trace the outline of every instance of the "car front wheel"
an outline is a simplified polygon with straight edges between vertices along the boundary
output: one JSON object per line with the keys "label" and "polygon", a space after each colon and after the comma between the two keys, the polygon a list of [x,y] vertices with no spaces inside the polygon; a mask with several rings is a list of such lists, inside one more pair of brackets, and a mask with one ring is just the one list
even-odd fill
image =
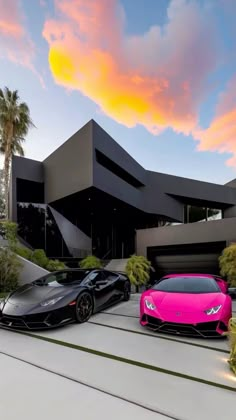
{"label": "car front wheel", "polygon": [[78,323],[83,323],[89,320],[93,312],[93,299],[90,293],[84,292],[78,296],[76,304],[76,311],[75,315],[77,324]]}

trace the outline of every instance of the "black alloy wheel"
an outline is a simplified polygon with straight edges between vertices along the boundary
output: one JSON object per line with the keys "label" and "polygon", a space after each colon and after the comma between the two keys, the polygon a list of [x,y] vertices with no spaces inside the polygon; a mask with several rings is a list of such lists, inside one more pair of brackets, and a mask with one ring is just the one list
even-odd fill
{"label": "black alloy wheel", "polygon": [[89,319],[93,312],[93,299],[90,293],[84,292],[77,297],[76,310],[76,322],[79,323],[83,323],[89,320]]}
{"label": "black alloy wheel", "polygon": [[130,299],[130,285],[128,281],[126,281],[124,285],[124,296],[123,300],[125,301],[129,301]]}

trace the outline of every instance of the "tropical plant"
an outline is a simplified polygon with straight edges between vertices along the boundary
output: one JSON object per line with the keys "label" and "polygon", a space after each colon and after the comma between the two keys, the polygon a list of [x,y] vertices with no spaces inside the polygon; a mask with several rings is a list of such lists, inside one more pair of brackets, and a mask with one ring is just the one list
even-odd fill
{"label": "tropical plant", "polygon": [[4,90],[0,89],[0,151],[4,156],[4,179],[5,211],[6,216],[8,219],[8,200],[9,178],[10,168],[12,156],[14,154],[24,155],[22,144],[24,142],[30,128],[34,126],[30,116],[30,111],[28,106],[25,102],[21,102],[17,91],[12,91],[5,86]]}
{"label": "tropical plant", "polygon": [[229,364],[232,370],[235,374],[236,376],[236,318],[231,318],[230,322],[229,323],[229,330],[228,334],[230,342],[230,353]]}
{"label": "tropical plant", "polygon": [[144,285],[148,283],[150,277],[151,263],[143,256],[132,255],[128,260],[126,266],[126,273],[131,283],[132,284],[136,286],[136,290],[138,293],[139,287],[139,286]]}
{"label": "tropical plant", "polygon": [[1,294],[10,292],[16,288],[18,284],[18,279],[21,267],[21,264],[18,259],[16,255],[8,248],[1,248],[0,251],[0,292]]}
{"label": "tropical plant", "polygon": [[229,281],[230,286],[235,287],[236,287],[236,244],[232,244],[224,249],[222,254],[219,258],[219,263],[221,275],[227,277],[228,283]]}
{"label": "tropical plant", "polygon": [[92,256],[88,256],[81,261],[79,265],[81,267],[79,268],[87,269],[96,268],[100,268],[102,267],[102,263],[100,259],[95,256],[91,255]]}

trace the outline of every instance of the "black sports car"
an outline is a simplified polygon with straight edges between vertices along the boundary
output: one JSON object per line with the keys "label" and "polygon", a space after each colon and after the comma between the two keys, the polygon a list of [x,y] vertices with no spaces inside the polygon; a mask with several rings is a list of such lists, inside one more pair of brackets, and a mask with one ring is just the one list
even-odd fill
{"label": "black sports car", "polygon": [[125,274],[98,269],[89,270],[83,269],[69,269],[61,271],[53,272],[29,284],[24,285],[13,292],[0,303],[0,323],[5,326],[14,328],[39,329],[46,329],[63,325],[74,321],[80,323],[86,322],[92,314],[100,311],[122,300],[128,301],[130,297],[130,282],[128,278]]}

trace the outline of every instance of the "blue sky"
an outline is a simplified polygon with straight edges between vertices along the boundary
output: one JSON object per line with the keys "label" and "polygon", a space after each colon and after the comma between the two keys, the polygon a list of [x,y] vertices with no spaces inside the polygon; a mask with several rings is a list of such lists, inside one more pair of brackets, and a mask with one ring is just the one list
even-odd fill
{"label": "blue sky", "polygon": [[[54,19],[54,31],[56,22],[63,20],[63,15],[56,12],[54,0],[12,1],[15,11],[11,16],[5,11],[0,18],[0,78],[2,87],[6,85],[11,89],[18,89],[21,97],[30,106],[32,118],[37,128],[30,131],[25,146],[26,156],[41,161],[89,120],[93,118],[100,125],[145,168],[160,172],[213,182],[224,183],[236,177],[234,164],[230,166],[225,162],[236,154],[236,138],[232,137],[232,121],[229,135],[228,127],[219,126],[226,134],[226,142],[221,140],[214,142],[214,123],[219,116],[228,121],[227,112],[232,114],[236,108],[236,93],[233,97],[236,78],[236,62],[233,52],[234,38],[233,27],[229,12],[234,6],[231,0],[222,14],[221,1],[174,0],[184,18],[188,15],[187,3],[196,4],[196,12],[210,14],[214,33],[211,41],[211,27],[206,44],[212,42],[206,47],[197,43],[198,52],[189,50],[181,51],[184,37],[193,37],[198,25],[206,23],[196,18],[196,26],[188,27],[188,21],[179,40],[169,37],[162,52],[162,57],[169,48],[167,56],[169,61],[176,63],[180,76],[182,72],[188,81],[188,64],[192,66],[195,54],[201,58],[201,49],[207,49],[202,59],[208,61],[209,52],[215,51],[210,63],[197,62],[199,69],[193,79],[191,74],[189,79],[199,87],[199,91],[192,88],[193,98],[188,99],[194,121],[185,129],[184,113],[186,109],[178,89],[179,77],[175,79],[174,71],[170,74],[171,98],[175,99],[177,116],[172,114],[170,125],[164,109],[163,114],[164,123],[155,134],[151,126],[158,125],[154,117],[150,117],[150,127],[147,121],[149,117],[132,112],[132,121],[134,126],[130,127],[122,109],[118,115],[114,107],[110,113],[110,103],[105,107],[102,88],[95,94],[91,89],[81,88],[77,84],[68,86],[50,65],[48,58],[49,51],[55,47],[42,35],[46,20]],[[141,45],[143,35],[153,26],[161,28],[163,37],[167,30],[165,25],[169,22],[168,8],[171,2],[164,0],[121,0],[120,4],[124,20],[122,31],[122,48],[127,39],[135,35],[140,37],[137,42]],[[153,58],[148,56],[146,68],[141,70],[145,57],[137,58],[133,49],[129,55],[132,62],[128,64],[123,55],[118,67],[122,69],[122,74],[129,73],[137,60],[141,76],[154,79],[159,77],[159,69],[163,68],[165,78],[165,66],[158,57],[160,50],[156,51],[155,39],[150,35],[146,44],[151,50],[153,41]],[[20,43],[2,30],[1,23],[4,19],[25,29]],[[108,51],[116,63],[120,58],[120,52],[115,48]],[[172,29],[177,23],[178,14],[173,8]],[[179,57],[186,57],[187,63],[185,68],[179,65]],[[148,100],[144,93],[137,91],[141,99]],[[160,107],[165,107],[167,97],[163,97]],[[199,137],[202,151],[197,151]],[[220,94],[225,94],[227,100],[221,100]],[[150,113],[155,105],[152,98]],[[76,43],[72,49],[76,57]],[[109,29],[105,28],[101,40]],[[76,0],[66,0],[70,3],[76,3]],[[231,88],[226,88],[232,79]],[[92,44],[85,46],[88,51]],[[101,19],[106,16],[104,10]],[[5,0],[0,0],[1,7]],[[198,76],[202,72],[200,82]],[[181,12],[186,8],[186,14]],[[192,45],[196,45],[194,38]],[[233,135],[236,131],[234,126]]]}

